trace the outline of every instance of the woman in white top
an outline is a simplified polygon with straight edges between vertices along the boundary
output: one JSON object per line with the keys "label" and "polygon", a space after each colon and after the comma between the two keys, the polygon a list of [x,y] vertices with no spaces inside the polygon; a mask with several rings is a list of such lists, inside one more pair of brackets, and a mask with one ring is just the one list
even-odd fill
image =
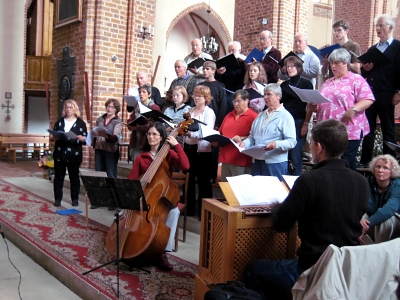
{"label": "woman in white top", "polygon": [[[201,202],[203,198],[212,198],[212,192],[211,180],[212,176],[212,165],[211,143],[201,139],[202,135],[201,126],[205,126],[195,123],[194,125],[198,124],[199,128],[195,128],[196,131],[190,131],[191,127],[186,134],[185,132],[184,147],[185,152],[189,159],[190,167],[189,171],[190,175],[189,177],[188,192],[187,214],[192,217],[196,212],[195,179],[197,177],[198,188],[199,192],[197,199],[199,216],[201,211]],[[212,100],[211,92],[209,88],[205,86],[199,85],[195,87],[193,95],[195,106],[189,110],[192,119],[195,119],[205,124],[212,129],[214,128],[216,117],[214,112],[211,108],[207,106]]]}

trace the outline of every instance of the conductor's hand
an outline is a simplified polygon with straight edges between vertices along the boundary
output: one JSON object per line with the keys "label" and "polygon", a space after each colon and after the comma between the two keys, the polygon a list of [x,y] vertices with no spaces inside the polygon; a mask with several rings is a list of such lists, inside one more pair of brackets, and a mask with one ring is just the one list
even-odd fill
{"label": "conductor's hand", "polygon": [[362,218],[360,222],[362,226],[362,233],[365,234],[366,234],[366,233],[369,228],[369,224],[370,224],[369,220],[363,219]]}
{"label": "conductor's hand", "polygon": [[373,63],[365,63],[367,64],[363,64],[362,67],[365,71],[370,71],[373,67]]}
{"label": "conductor's hand", "polygon": [[178,142],[175,137],[171,136],[169,136],[166,138],[166,142],[170,144],[171,147],[173,147],[177,145],[178,143]]}

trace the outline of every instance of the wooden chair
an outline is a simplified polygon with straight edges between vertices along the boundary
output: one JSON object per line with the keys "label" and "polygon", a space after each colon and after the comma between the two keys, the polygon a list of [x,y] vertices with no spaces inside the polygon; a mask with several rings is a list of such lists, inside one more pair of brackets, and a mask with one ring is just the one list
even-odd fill
{"label": "wooden chair", "polygon": [[[179,172],[173,172],[172,174],[172,178],[177,185],[182,189],[183,193],[183,204],[181,201],[178,205],[178,208],[182,216],[182,212],[183,214],[183,237],[181,241],[184,242],[186,241],[186,237],[187,215],[187,195],[188,187],[189,173],[183,174],[185,173]],[[179,229],[179,220],[176,228],[175,239],[175,245],[173,251],[176,252],[178,251]]]}

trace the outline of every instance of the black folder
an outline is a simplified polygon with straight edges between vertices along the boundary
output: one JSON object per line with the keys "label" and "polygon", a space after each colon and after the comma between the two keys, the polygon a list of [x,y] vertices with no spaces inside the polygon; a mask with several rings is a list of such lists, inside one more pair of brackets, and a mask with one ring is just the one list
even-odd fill
{"label": "black folder", "polygon": [[302,64],[303,63],[305,62],[297,56],[293,51],[290,51],[286,56],[281,59],[278,63],[281,68],[284,66],[284,61],[289,57],[294,56],[301,60]]}
{"label": "black folder", "polygon": [[392,62],[391,61],[384,53],[382,53],[378,48],[374,47],[373,48],[365,53],[358,57],[358,60],[362,62],[364,64],[369,63],[373,63],[373,69],[375,70],[380,68]]}
{"label": "black folder", "polygon": [[126,125],[131,126],[144,125],[148,123],[148,121],[145,117],[141,116],[140,116]]}
{"label": "black folder", "polygon": [[172,119],[159,111],[155,110],[152,110],[147,112],[141,113],[144,117],[152,119],[155,121],[162,122],[163,120],[163,119],[170,122],[172,121]]}
{"label": "black folder", "polygon": [[203,137],[203,139],[209,142],[218,142],[218,146],[222,147],[229,143],[231,143],[230,139],[222,135],[214,134],[215,135],[206,136],[208,137]]}
{"label": "black folder", "polygon": [[252,88],[247,88],[249,89],[245,89],[249,94],[249,100],[251,100],[257,98],[263,98],[264,96],[254,89]]}
{"label": "black folder", "polygon": [[206,60],[202,58],[198,58],[188,64],[188,68],[196,68],[198,69],[203,66],[203,65]]}
{"label": "black folder", "polygon": [[240,66],[234,54],[230,54],[221,58],[216,61],[216,65],[217,69],[222,68],[220,67],[225,67],[227,72],[229,72],[238,69]]}

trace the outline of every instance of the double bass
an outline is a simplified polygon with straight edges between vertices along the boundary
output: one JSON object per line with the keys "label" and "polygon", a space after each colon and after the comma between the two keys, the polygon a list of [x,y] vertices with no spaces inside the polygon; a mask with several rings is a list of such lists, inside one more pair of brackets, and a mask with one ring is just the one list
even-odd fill
{"label": "double bass", "polygon": [[[125,210],[119,216],[119,257],[129,264],[130,260],[139,261],[147,261],[160,256],[164,251],[168,242],[170,233],[170,229],[165,223],[170,210],[178,205],[180,198],[180,192],[179,188],[171,178],[169,167],[166,158],[169,153],[170,147],[169,143],[164,143],[160,150],[147,170],[140,180],[141,184],[147,204],[147,211],[142,208],[138,211],[134,210]],[[117,228],[116,222],[113,222],[106,237],[106,248],[109,253],[117,257]],[[188,126],[193,123],[193,120],[189,119],[178,124],[170,134],[175,137],[184,133],[188,130]]]}

